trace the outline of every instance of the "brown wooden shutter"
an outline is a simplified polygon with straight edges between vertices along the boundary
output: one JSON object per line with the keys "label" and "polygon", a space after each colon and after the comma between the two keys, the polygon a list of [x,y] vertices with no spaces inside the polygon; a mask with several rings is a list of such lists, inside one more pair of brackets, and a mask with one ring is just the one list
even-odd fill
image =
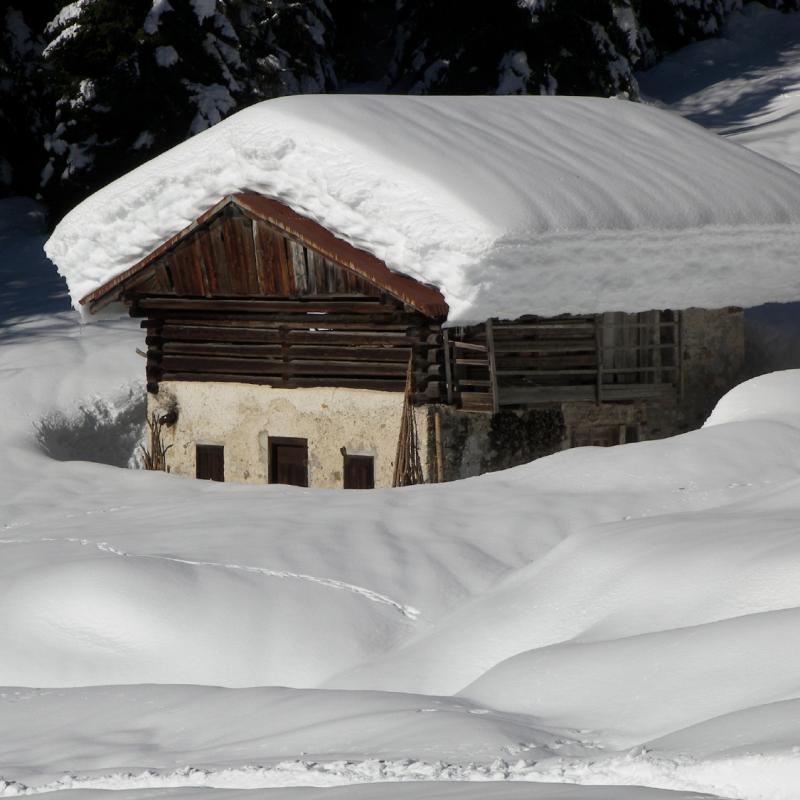
{"label": "brown wooden shutter", "polygon": [[344,489],[374,489],[374,459],[372,456],[354,455],[349,455],[344,453]]}
{"label": "brown wooden shutter", "polygon": [[306,487],[308,486],[308,445],[306,439],[285,437],[269,437],[269,453],[270,457],[269,474],[270,484],[285,484]]}
{"label": "brown wooden shutter", "polygon": [[196,445],[196,477],[199,479],[205,479],[224,482],[224,447],[217,445]]}

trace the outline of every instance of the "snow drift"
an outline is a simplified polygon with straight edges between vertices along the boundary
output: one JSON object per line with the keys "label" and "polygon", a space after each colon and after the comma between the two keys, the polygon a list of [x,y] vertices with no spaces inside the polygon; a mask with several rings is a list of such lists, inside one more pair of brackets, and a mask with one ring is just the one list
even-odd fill
{"label": "snow drift", "polygon": [[635,311],[652,307],[656,296],[660,307],[745,305],[800,298],[794,258],[800,243],[800,176],[668,112],[624,101],[569,97],[433,97],[313,95],[273,99],[245,109],[100,190],[63,218],[45,248],[68,282],[73,303],[131,265],[228,194],[247,189],[277,198],[402,272],[439,286],[450,304],[452,320],[612,310]]}
{"label": "snow drift", "polygon": [[[36,422],[129,395],[142,366],[134,351],[142,334],[130,320],[80,327],[71,313],[9,320],[0,357],[0,479],[0,683],[51,688],[0,688],[0,796],[68,790],[88,799],[105,788],[159,799],[172,794],[306,786],[341,786],[327,791],[349,797],[512,797],[512,781],[646,786],[756,800],[794,800],[800,775],[799,741],[800,657],[796,643],[800,513],[800,372],[763,376],[729,393],[704,429],[671,439],[609,448],[579,448],[508,471],[448,485],[365,492],[215,484],[48,457],[37,442]],[[546,798],[662,797],[657,790],[525,788],[524,795]],[[49,266],[36,262],[26,276],[30,286],[50,287]],[[355,783],[417,780],[407,793],[401,786],[355,787]],[[0,262],[10,276],[20,268]]]}

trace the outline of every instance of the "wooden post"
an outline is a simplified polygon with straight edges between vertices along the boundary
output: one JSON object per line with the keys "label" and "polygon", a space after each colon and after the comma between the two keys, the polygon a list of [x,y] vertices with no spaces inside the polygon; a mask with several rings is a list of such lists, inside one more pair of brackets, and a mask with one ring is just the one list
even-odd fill
{"label": "wooden post", "polygon": [[485,324],[486,338],[487,343],[490,377],[490,386],[492,393],[492,405],[494,414],[498,413],[499,409],[499,389],[497,380],[492,319],[488,319]]}
{"label": "wooden post", "polygon": [[678,362],[677,366],[678,370],[678,396],[680,402],[684,397],[684,383],[685,379],[684,372],[684,355],[683,351],[684,329],[684,316],[682,311],[675,311],[678,316],[675,330],[677,342],[676,349],[676,355]]}
{"label": "wooden post", "polygon": [[402,412],[400,430],[395,460],[394,473],[392,486],[396,487],[420,484],[424,482],[420,463],[414,406],[412,402],[413,390],[413,354],[409,360]]}
{"label": "wooden post", "polygon": [[596,378],[596,402],[599,406],[602,402],[603,363],[604,360],[603,349],[603,330],[602,332],[603,317],[602,313],[595,316],[595,339],[597,367]]}
{"label": "wooden post", "polygon": [[448,329],[444,328],[442,332],[443,340],[443,346],[445,365],[445,374],[447,397],[447,401],[448,405],[453,405],[453,400],[454,390],[452,376],[452,370],[449,334]]}
{"label": "wooden post", "polygon": [[437,483],[443,483],[445,479],[444,459],[443,448],[441,424],[441,411],[437,407],[434,413],[434,427],[437,479]]}
{"label": "wooden post", "polygon": [[662,352],[661,348],[662,342],[662,316],[659,310],[652,312],[654,316],[654,340],[652,343],[654,347],[653,356],[654,378],[652,382],[657,384],[661,383]]}

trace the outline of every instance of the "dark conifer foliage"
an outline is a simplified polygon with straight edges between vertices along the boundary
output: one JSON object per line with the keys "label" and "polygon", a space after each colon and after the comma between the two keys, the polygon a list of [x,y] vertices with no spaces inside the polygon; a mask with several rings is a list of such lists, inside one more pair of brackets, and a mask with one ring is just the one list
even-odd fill
{"label": "dark conifer foliage", "polygon": [[441,0],[437,3],[405,5],[399,19],[401,52],[396,61],[394,79],[413,92],[518,94],[522,93],[615,94],[626,92],[635,96],[634,64],[640,60],[642,36],[635,11],[626,0],[526,0],[496,0],[491,14],[458,12],[464,6],[457,0]]}
{"label": "dark conifer foliage", "polygon": [[288,94],[326,92],[335,90],[338,84],[332,56],[333,21],[324,0],[239,0],[230,4],[230,18],[240,40],[240,52],[244,63],[243,94],[240,99],[260,100]]}
{"label": "dark conifer foliage", "polygon": [[124,173],[150,157],[211,126],[239,108],[265,97],[305,91],[326,91],[335,86],[331,71],[322,62],[325,28],[315,13],[315,3],[292,3],[287,0],[236,0],[226,3],[204,0],[88,0],[67,6],[45,29],[49,39],[43,59],[53,79],[57,96],[53,126],[44,140],[49,159],[44,169],[43,191],[57,202],[56,212],[64,210],[96,187]]}
{"label": "dark conifer foliage", "polygon": [[[84,196],[148,159],[253,102],[283,94],[341,91],[376,91],[430,93],[547,93],[639,96],[634,72],[654,64],[662,55],[693,40],[715,35],[730,13],[741,6],[743,0],[493,0],[492,4],[445,0],[107,0],[0,0],[0,192],[41,193],[51,206],[55,219]],[[785,10],[797,9],[800,0],[771,0],[771,4]]]}
{"label": "dark conifer foliage", "polygon": [[47,123],[49,104],[48,83],[43,73],[41,55],[44,45],[43,28],[54,12],[55,4],[44,1],[33,3],[22,0],[0,0],[0,194],[15,192],[32,195],[37,191],[42,161],[42,142]]}

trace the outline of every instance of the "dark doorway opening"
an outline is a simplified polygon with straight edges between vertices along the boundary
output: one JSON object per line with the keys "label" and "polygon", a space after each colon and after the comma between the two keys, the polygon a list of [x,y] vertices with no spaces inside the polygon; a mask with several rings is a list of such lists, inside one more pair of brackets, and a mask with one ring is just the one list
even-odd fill
{"label": "dark doorway opening", "polygon": [[306,439],[289,437],[269,437],[269,482],[273,484],[283,484],[306,487],[308,486],[308,444]]}
{"label": "dark doorway opening", "polygon": [[355,455],[344,453],[344,489],[374,489],[374,460],[373,456]]}
{"label": "dark doorway opening", "polygon": [[196,477],[199,479],[204,479],[224,482],[224,447],[219,445],[196,445]]}

